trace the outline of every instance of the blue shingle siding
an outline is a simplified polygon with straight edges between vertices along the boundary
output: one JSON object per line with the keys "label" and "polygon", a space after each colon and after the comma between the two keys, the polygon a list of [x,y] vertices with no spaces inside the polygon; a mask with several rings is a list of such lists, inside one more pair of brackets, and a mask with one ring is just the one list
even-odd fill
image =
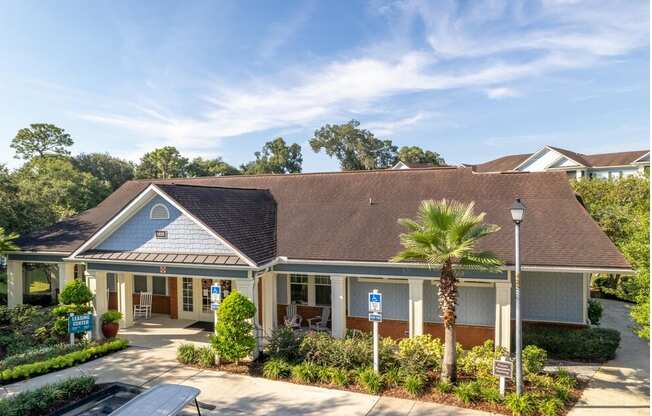
{"label": "blue shingle siding", "polygon": [[360,282],[359,278],[349,277],[350,283],[349,290],[350,304],[349,316],[356,317],[368,317],[368,293],[377,288],[383,295],[383,319],[402,320],[408,321],[409,317],[408,303],[409,291],[407,280],[403,283],[383,283],[383,279],[377,279],[377,282]]}
{"label": "blue shingle siding", "polygon": [[[536,272],[523,272],[521,280],[522,298],[521,302],[523,319],[534,321],[542,321],[565,322],[583,324],[582,300],[583,296],[582,289],[583,281],[581,273],[558,273]],[[514,293],[512,289],[512,305],[514,305]],[[512,317],[514,317],[514,307],[512,307]]]}
{"label": "blue shingle siding", "polygon": [[[495,322],[495,287],[460,286],[458,289],[458,302],[456,308],[457,324],[494,326]],[[424,284],[424,322],[441,322],[438,301],[438,287],[427,280]]]}
{"label": "blue shingle siding", "polygon": [[288,296],[287,283],[288,276],[285,274],[277,274],[277,304],[288,304]]}
{"label": "blue shingle siding", "polygon": [[[231,249],[216,239],[192,220],[158,195],[131,218],[96,248],[102,250],[135,251],[157,253],[230,254],[235,254]],[[169,210],[170,218],[165,220],[153,220],[149,217],[151,208],[158,203],[164,204]],[[168,235],[166,239],[155,239],[155,230],[166,230]]]}

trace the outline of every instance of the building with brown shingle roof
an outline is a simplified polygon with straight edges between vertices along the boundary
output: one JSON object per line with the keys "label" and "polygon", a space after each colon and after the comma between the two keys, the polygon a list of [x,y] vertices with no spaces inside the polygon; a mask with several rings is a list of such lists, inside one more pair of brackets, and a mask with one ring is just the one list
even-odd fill
{"label": "building with brown shingle roof", "polygon": [[[366,294],[376,288],[384,295],[382,335],[398,337],[442,333],[436,297],[439,269],[416,263],[393,263],[388,260],[401,249],[399,218],[413,217],[421,201],[449,199],[475,203],[477,211],[486,213],[486,221],[501,226],[499,231],[480,240],[479,249],[492,251],[505,263],[498,274],[459,269],[458,340],[467,347],[490,339],[510,348],[514,261],[514,229],[509,210],[516,197],[528,206],[521,232],[524,320],[586,326],[590,274],[596,272],[630,273],[630,265],[584,209],[569,186],[566,172],[480,173],[470,168],[443,168],[276,175],[234,176],[128,181],[95,208],[19,239],[21,251],[8,254],[9,305],[52,299],[71,278],[85,278],[96,296],[95,309],[97,315],[110,308],[123,312],[123,327],[133,324],[132,304],[139,301],[139,292],[153,292],[152,311],[170,319],[212,320],[210,286],[218,283],[226,290],[234,288],[251,298],[260,310],[255,322],[267,334],[293,312],[305,319],[324,315],[334,336],[343,336],[347,329],[368,330]],[[49,291],[34,292],[30,283],[44,272],[50,273]]]}

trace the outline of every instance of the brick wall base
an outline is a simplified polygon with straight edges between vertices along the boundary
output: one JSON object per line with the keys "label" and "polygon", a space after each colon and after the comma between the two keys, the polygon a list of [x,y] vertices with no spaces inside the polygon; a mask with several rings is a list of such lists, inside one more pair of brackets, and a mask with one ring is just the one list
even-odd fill
{"label": "brick wall base", "polygon": [[[494,327],[463,325],[457,325],[456,330],[457,341],[461,343],[464,348],[468,348],[482,344],[485,340],[494,340]],[[392,320],[383,320],[379,327],[381,337],[391,337],[397,339],[404,338],[409,335],[408,325],[408,321]],[[356,329],[367,332],[372,331],[372,323],[365,318],[353,317],[347,317],[347,329]],[[424,333],[430,334],[443,340],[444,334],[443,325],[435,323],[424,323]]]}

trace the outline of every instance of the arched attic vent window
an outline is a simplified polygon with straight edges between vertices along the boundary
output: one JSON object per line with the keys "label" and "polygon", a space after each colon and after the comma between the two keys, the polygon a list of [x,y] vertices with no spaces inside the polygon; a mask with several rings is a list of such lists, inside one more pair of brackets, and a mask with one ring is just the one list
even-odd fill
{"label": "arched attic vent window", "polygon": [[164,205],[160,203],[158,203],[151,208],[150,213],[150,219],[158,220],[162,220],[169,219],[170,215],[169,214],[168,208]]}

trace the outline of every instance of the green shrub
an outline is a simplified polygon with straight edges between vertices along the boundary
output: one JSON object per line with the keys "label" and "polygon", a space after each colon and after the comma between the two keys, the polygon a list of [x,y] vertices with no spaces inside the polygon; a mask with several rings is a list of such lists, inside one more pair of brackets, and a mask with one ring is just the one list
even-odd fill
{"label": "green shrub", "polygon": [[309,362],[303,362],[299,364],[292,367],[291,372],[291,376],[293,381],[300,383],[304,383],[308,384],[317,381],[319,378],[319,366],[313,363]]}
{"label": "green shrub", "polygon": [[444,381],[439,381],[435,386],[436,389],[440,392],[444,394],[448,394],[454,391],[455,386],[451,383]]}
{"label": "green shrub", "polygon": [[41,361],[54,357],[66,354],[74,351],[78,351],[88,347],[92,344],[84,341],[72,345],[68,344],[56,344],[51,346],[39,347],[31,349],[23,353],[10,356],[0,361],[0,370],[2,370],[20,365]]}
{"label": "green shrub", "polygon": [[205,346],[197,348],[196,353],[196,364],[203,368],[210,368],[215,367],[216,362],[216,358],[215,354],[213,350],[210,346]]}
{"label": "green shrub", "polygon": [[271,335],[268,339],[265,351],[269,356],[274,357],[281,358],[288,361],[294,361],[301,358],[299,350],[303,336],[303,331],[295,331],[292,327],[286,326],[279,326],[273,330]]}
{"label": "green shrub", "polygon": [[566,402],[570,400],[571,396],[570,391],[570,389],[564,386],[560,385],[556,385],[554,389],[556,398],[562,401],[562,402]]}
{"label": "green shrub", "polygon": [[286,361],[281,358],[275,357],[265,362],[263,369],[263,376],[267,378],[277,380],[282,378],[286,378],[290,376],[292,368],[290,364]]}
{"label": "green shrub", "polygon": [[50,308],[45,308],[28,305],[20,305],[10,308],[4,306],[0,306],[0,358],[11,355],[20,354],[32,348],[36,347],[52,345],[60,342],[64,340],[52,335],[52,330],[56,317],[53,316]]}
{"label": "green shrub", "polygon": [[176,356],[178,361],[183,364],[191,365],[196,363],[197,359],[197,352],[196,348],[194,344],[182,344],[177,347],[177,351]]}
{"label": "green shrub", "polygon": [[534,414],[536,408],[534,398],[530,394],[526,393],[519,396],[514,393],[506,395],[505,404],[510,411],[511,411],[513,416],[525,416]]}
{"label": "green shrub", "polygon": [[575,377],[566,370],[561,368],[557,370],[554,378],[555,380],[555,385],[565,387],[569,389],[573,389],[575,387],[577,382]]}
{"label": "green shrub", "polygon": [[14,396],[0,400],[0,415],[5,416],[39,416],[50,414],[55,410],[65,405],[70,401],[82,398],[91,393],[95,388],[95,381],[93,377],[87,376],[72,378],[32,390],[25,391]]}
{"label": "green shrub", "polygon": [[116,339],[100,344],[91,346],[79,351],[75,351],[67,354],[47,359],[47,360],[21,365],[11,368],[6,369],[0,372],[0,377],[3,383],[7,383],[48,373],[57,370],[73,366],[107,354],[116,351],[126,348],[128,344],[127,340]]}
{"label": "green shrub", "polygon": [[406,373],[421,373],[428,370],[440,371],[441,367],[441,363],[443,355],[443,346],[441,342],[438,338],[433,338],[428,334],[409,338],[405,338],[400,341],[398,345],[399,353],[399,363]]}
{"label": "green shrub", "polygon": [[237,362],[252,353],[257,344],[253,334],[253,325],[251,322],[256,312],[256,308],[253,302],[236,290],[233,290],[222,302],[218,310],[218,320],[216,326],[216,334],[211,338],[211,342],[220,360],[224,360],[230,362]]}
{"label": "green shrub", "polygon": [[387,369],[383,374],[383,376],[385,383],[388,387],[396,387],[401,383],[402,375],[400,368],[396,367]]}
{"label": "green shrub", "polygon": [[93,298],[93,294],[90,290],[82,280],[72,280],[67,283],[65,287],[61,292],[59,296],[59,300],[61,304],[65,305],[78,304],[85,304],[91,302]]}
{"label": "green shrub", "polygon": [[352,337],[341,339],[336,339],[325,333],[319,332],[308,333],[302,340],[300,347],[300,354],[306,360],[322,366],[335,367],[350,370],[371,365],[372,359],[372,346],[370,337]]}
{"label": "green shrub", "polygon": [[617,330],[602,328],[588,328],[575,330],[565,329],[545,328],[537,326],[525,325],[524,330],[523,345],[535,345],[545,350],[550,357],[557,359],[600,362],[613,359],[620,342],[620,334]]}
{"label": "green shrub", "polygon": [[588,317],[591,324],[596,326],[600,324],[601,316],[602,318],[603,308],[602,304],[598,300],[590,299],[587,306],[588,310]]}
{"label": "green shrub", "polygon": [[427,379],[421,375],[417,374],[407,374],[403,379],[402,385],[405,390],[409,395],[413,397],[417,397],[421,395],[425,388]]}
{"label": "green shrub", "polygon": [[556,416],[562,413],[564,405],[562,401],[557,398],[546,398],[541,400],[537,403],[537,407],[538,413],[544,416]]}
{"label": "green shrub", "polygon": [[522,351],[523,369],[525,374],[537,374],[543,371],[547,358],[547,354],[545,350],[535,345],[527,345]]}
{"label": "green shrub", "polygon": [[116,310],[110,310],[102,314],[101,318],[102,322],[109,323],[115,323],[119,322],[122,318],[122,313]]}
{"label": "green shrub", "polygon": [[329,367],[330,371],[330,384],[340,387],[346,387],[349,383],[349,377],[348,372],[344,369],[337,368],[333,367]]}
{"label": "green shrub", "polygon": [[367,367],[358,371],[357,380],[358,385],[364,390],[368,393],[376,395],[382,391],[383,387],[383,381],[382,376],[374,371],[373,368]]}
{"label": "green shrub", "polygon": [[499,404],[503,402],[503,399],[500,394],[499,388],[493,385],[486,385],[482,384],[480,388],[480,393],[481,399],[489,403],[495,404]]}
{"label": "green shrub", "polygon": [[480,384],[474,380],[470,382],[464,382],[459,384],[455,387],[453,391],[456,397],[461,401],[466,404],[479,401],[482,398],[481,393]]}
{"label": "green shrub", "polygon": [[555,386],[555,381],[553,377],[547,374],[529,374],[524,377],[538,390],[543,390],[552,391]]}
{"label": "green shrub", "polygon": [[459,370],[466,374],[480,378],[492,376],[493,366],[493,360],[499,358],[507,353],[501,349],[495,350],[493,341],[487,340],[481,345],[475,346],[470,350],[457,355],[457,362]]}

